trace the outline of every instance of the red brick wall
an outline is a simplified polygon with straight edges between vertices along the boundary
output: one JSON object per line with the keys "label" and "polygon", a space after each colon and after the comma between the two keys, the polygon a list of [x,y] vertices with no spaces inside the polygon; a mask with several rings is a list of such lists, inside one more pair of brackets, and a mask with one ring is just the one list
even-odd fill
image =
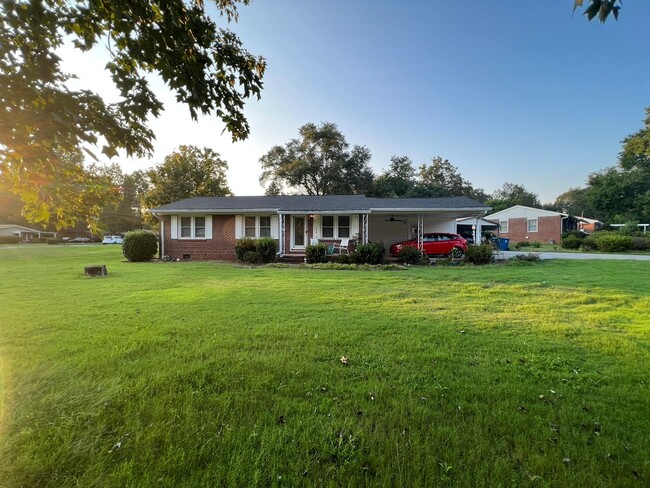
{"label": "red brick wall", "polygon": [[561,242],[561,216],[542,217],[538,218],[538,232],[527,232],[527,218],[511,218],[508,222],[508,233],[501,232],[499,237],[509,238],[512,244],[527,241],[532,242],[549,243],[553,240],[556,244]]}
{"label": "red brick wall", "polygon": [[235,215],[212,215],[212,239],[171,239],[171,216],[161,216],[164,223],[164,253],[173,258],[183,259],[183,254],[189,254],[191,260],[230,260],[232,261],[236,259],[235,250],[236,239],[235,238]]}

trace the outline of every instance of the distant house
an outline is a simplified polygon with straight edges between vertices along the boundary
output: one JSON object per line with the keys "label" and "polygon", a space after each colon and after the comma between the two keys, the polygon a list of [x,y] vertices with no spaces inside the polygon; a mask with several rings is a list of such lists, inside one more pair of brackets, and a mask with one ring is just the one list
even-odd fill
{"label": "distant house", "polygon": [[14,224],[0,224],[0,236],[7,236],[20,237],[21,241],[29,241],[34,238],[49,237],[56,237],[56,233],[28,228],[26,227]]}
{"label": "distant house", "polygon": [[580,230],[579,225],[581,218],[558,212],[517,205],[483,217],[486,220],[499,222],[498,232],[500,237],[509,238],[513,243],[520,242],[561,243],[562,233],[573,230]]}
{"label": "distant house", "polygon": [[370,242],[383,242],[387,251],[391,244],[413,238],[428,232],[456,232],[456,219],[470,216],[479,217],[490,209],[483,204],[464,197],[430,198],[369,198],[362,195],[339,195],[317,196],[292,195],[276,196],[198,197],[172,203],[150,210],[161,222],[161,254],[188,260],[234,260],[237,240],[246,237],[271,237],[277,241],[279,257],[304,258],[306,246],[312,242],[360,244]]}
{"label": "distant house", "polygon": [[579,222],[578,223],[579,229],[586,233],[590,234],[602,228],[603,224],[600,220],[593,219],[582,217],[578,217]]}

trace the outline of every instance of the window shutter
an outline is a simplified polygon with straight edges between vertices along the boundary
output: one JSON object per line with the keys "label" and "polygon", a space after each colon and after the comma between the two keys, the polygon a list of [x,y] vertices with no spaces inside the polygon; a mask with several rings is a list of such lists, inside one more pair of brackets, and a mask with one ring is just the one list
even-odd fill
{"label": "window shutter", "polygon": [[319,215],[314,215],[313,220],[313,238],[316,239],[320,239],[321,237],[321,216]]}
{"label": "window shutter", "polygon": [[241,239],[243,235],[243,216],[241,215],[235,215],[235,238],[237,239]]}
{"label": "window shutter", "polygon": [[178,218],[176,215],[172,215],[171,218],[171,225],[170,229],[171,233],[171,239],[177,239],[178,237]]}
{"label": "window shutter", "polygon": [[208,239],[212,239],[212,215],[206,215],[205,218],[205,238]]}
{"label": "window shutter", "polygon": [[279,220],[278,215],[272,215],[271,218],[271,237],[275,239],[279,239]]}
{"label": "window shutter", "polygon": [[357,235],[359,234],[359,214],[355,214],[350,216],[350,237],[352,238]]}

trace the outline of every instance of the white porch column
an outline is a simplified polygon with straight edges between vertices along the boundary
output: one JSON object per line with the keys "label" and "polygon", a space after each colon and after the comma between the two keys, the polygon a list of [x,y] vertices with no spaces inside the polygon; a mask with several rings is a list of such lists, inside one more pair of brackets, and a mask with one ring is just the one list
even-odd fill
{"label": "white porch column", "polygon": [[279,256],[283,256],[284,252],[285,234],[285,214],[280,214],[279,219]]}
{"label": "white porch column", "polygon": [[363,244],[367,244],[369,242],[369,238],[368,233],[369,232],[368,227],[369,229],[368,222],[368,215],[369,214],[366,213],[362,214],[362,218],[363,224],[362,223],[363,233],[363,237],[362,242]]}
{"label": "white porch column", "polygon": [[420,252],[424,252],[423,243],[423,235],[424,219],[424,215],[420,213],[418,216],[417,240],[417,245]]}

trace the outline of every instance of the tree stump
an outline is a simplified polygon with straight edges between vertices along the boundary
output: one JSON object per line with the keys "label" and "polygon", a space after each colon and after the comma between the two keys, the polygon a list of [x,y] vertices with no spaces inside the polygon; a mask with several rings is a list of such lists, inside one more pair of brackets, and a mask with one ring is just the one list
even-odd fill
{"label": "tree stump", "polygon": [[84,269],[84,275],[94,277],[99,276],[107,276],[108,274],[107,270],[105,265],[96,265],[94,266],[86,266]]}

